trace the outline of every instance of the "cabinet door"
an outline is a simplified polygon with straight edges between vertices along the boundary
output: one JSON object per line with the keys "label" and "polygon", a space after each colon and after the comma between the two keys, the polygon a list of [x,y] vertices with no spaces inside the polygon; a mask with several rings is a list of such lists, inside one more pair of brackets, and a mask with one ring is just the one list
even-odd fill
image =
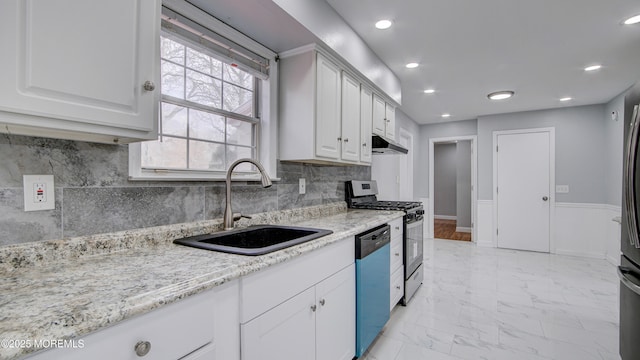
{"label": "cabinet door", "polygon": [[355,355],[355,269],[355,265],[353,264],[320,283],[316,287],[316,296],[318,303],[318,310],[316,320],[316,360],[351,360]]}
{"label": "cabinet door", "polygon": [[340,107],[341,91],[340,69],[321,55],[317,54],[316,115],[316,122],[315,126],[316,134],[316,155],[322,157],[336,159],[340,159],[340,134],[341,130],[340,121],[341,111]]}
{"label": "cabinet door", "polygon": [[386,103],[385,112],[386,124],[386,128],[385,135],[388,139],[395,140],[395,107],[391,105],[387,104]]}
{"label": "cabinet door", "polygon": [[361,96],[360,101],[360,129],[361,133],[360,140],[361,146],[360,161],[364,163],[371,163],[372,157],[371,139],[372,135],[373,107],[372,92],[371,90],[363,86],[360,93]]}
{"label": "cabinet door", "polygon": [[342,159],[355,162],[359,161],[360,157],[360,84],[354,79],[347,74],[343,72],[342,77],[342,112],[341,127],[342,149]]}
{"label": "cabinet door", "polygon": [[[317,307],[315,300],[315,288],[312,287],[241,326],[241,352],[243,360],[288,360],[315,359],[315,322]],[[315,306],[315,312],[311,306]]]}
{"label": "cabinet door", "polygon": [[386,114],[385,101],[381,98],[375,94],[373,94],[373,133],[378,135],[385,136],[386,128],[386,120],[385,118]]}
{"label": "cabinet door", "polygon": [[[6,112],[7,122],[21,124],[20,120],[12,120],[8,114],[16,113],[37,116],[38,123],[29,125],[46,128],[86,131],[86,123],[108,128],[94,131],[107,133],[114,128],[139,130],[156,136],[159,90],[159,32],[160,0],[112,0],[99,2],[80,0],[33,1],[4,0],[0,3],[0,42],[4,51],[0,58],[0,110]],[[51,121],[69,121],[72,128],[52,126]],[[156,90],[145,90],[145,81],[153,81]]]}

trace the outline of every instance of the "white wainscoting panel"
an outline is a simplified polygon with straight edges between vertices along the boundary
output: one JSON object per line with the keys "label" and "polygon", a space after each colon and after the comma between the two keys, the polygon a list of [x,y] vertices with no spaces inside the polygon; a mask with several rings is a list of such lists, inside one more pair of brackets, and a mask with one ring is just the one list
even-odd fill
{"label": "white wainscoting panel", "polygon": [[606,250],[607,226],[604,205],[600,204],[570,203],[556,203],[556,218],[555,227],[556,231],[555,244],[556,254],[569,255],[605,259]]}
{"label": "white wainscoting panel", "polygon": [[620,265],[621,243],[620,245],[621,237],[621,224],[612,220],[615,218],[621,216],[621,206],[604,205],[604,210],[605,214],[604,218],[606,231],[606,259],[611,263],[617,266]]}
{"label": "white wainscoting panel", "polygon": [[493,217],[493,200],[477,200],[477,240],[476,242],[478,246],[489,247],[496,247],[494,234]]}

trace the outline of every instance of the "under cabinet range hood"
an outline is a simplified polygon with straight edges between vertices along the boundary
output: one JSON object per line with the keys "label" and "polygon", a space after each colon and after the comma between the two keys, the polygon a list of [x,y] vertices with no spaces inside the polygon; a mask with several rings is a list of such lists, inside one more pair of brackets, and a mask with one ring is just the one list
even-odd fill
{"label": "under cabinet range hood", "polygon": [[383,154],[407,154],[409,150],[402,146],[392,141],[382,137],[378,135],[372,135],[372,154],[376,155]]}

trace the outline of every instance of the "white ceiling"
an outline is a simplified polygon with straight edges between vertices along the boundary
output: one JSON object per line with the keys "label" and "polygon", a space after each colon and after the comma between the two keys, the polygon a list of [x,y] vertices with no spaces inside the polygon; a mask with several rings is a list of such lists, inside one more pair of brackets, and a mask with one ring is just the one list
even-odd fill
{"label": "white ceiling", "polygon": [[[622,26],[621,21],[640,12],[640,2],[635,0],[404,0],[326,0],[400,79],[402,86],[402,111],[421,124],[442,122],[441,113],[451,113],[450,121],[473,119],[483,115],[602,103],[607,102],[640,79],[640,25]],[[279,52],[317,41],[316,37],[271,1],[259,0],[188,0],[196,5],[275,51]],[[512,90],[517,93],[513,98],[500,102],[489,101],[485,95],[496,90]],[[390,29],[382,31],[374,28],[374,22],[385,17],[395,22]],[[602,70],[585,74],[583,67],[596,63],[603,64]],[[417,69],[405,69],[404,64],[415,61],[421,64]],[[425,88],[435,88],[436,92],[430,95],[422,93]],[[558,99],[567,96],[574,97],[572,101],[562,103]]]}

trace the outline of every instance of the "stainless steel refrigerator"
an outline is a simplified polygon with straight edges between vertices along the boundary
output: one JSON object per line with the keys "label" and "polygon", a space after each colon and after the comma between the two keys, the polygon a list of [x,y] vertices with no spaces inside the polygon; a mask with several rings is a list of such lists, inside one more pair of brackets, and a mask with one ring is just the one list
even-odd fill
{"label": "stainless steel refrigerator", "polygon": [[620,354],[623,360],[640,359],[640,311],[640,156],[640,84],[638,84],[625,94],[624,120],[624,153],[621,246],[621,264],[618,269],[618,274],[621,283],[620,288]]}

